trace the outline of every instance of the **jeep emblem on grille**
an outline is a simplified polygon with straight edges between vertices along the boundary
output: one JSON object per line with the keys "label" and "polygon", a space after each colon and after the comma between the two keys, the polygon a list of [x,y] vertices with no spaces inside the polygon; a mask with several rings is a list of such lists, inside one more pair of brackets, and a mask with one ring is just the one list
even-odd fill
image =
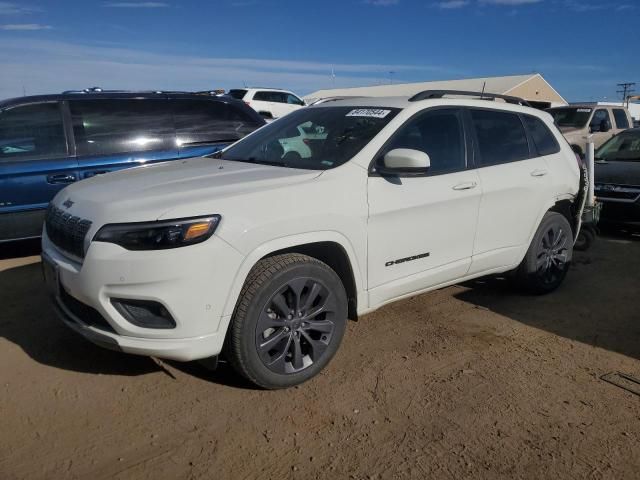
{"label": "jeep emblem on grille", "polygon": [[67,199],[62,205],[68,209],[75,203],[71,199]]}

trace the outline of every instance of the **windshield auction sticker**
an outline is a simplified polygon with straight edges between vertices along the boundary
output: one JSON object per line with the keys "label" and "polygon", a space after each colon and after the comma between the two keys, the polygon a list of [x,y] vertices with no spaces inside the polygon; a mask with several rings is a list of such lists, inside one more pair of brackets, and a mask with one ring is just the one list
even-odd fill
{"label": "windshield auction sticker", "polygon": [[590,113],[591,111],[591,109],[589,108],[578,108],[576,111],[579,113]]}
{"label": "windshield auction sticker", "polygon": [[392,111],[383,109],[355,109],[346,114],[347,117],[365,117],[380,118],[384,118]]}

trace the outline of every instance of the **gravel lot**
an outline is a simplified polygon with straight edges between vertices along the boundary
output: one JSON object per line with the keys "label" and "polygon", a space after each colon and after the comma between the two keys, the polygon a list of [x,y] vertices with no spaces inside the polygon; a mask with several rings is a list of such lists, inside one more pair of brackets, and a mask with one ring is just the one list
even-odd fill
{"label": "gravel lot", "polygon": [[298,388],[272,392],[251,389],[224,366],[212,374],[195,364],[166,363],[102,350],[68,330],[53,316],[41,280],[37,242],[0,248],[0,479],[133,478],[165,479],[374,478],[577,478],[637,479],[640,471],[640,397],[599,379],[605,373],[621,371],[640,378],[640,240],[625,235],[600,238],[592,250],[578,255],[564,287],[547,297],[531,297],[514,292],[505,281],[491,279],[453,287],[393,304],[351,323],[338,356],[321,376]]}

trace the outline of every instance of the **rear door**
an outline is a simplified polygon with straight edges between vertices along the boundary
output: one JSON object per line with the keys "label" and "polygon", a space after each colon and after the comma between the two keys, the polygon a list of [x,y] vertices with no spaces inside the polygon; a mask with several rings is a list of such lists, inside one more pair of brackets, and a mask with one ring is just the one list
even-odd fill
{"label": "rear door", "polygon": [[544,157],[538,157],[529,141],[521,116],[516,113],[489,109],[472,108],[468,110],[467,120],[475,135],[476,156],[479,167],[478,172],[483,189],[470,274],[513,264],[537,227],[543,209],[552,194],[549,168]]}
{"label": "rear door", "polygon": [[259,90],[254,93],[253,99],[249,103],[251,107],[266,118],[279,118],[279,110],[274,99],[274,94],[275,92]]}
{"label": "rear door", "polygon": [[178,150],[172,116],[166,99],[162,98],[145,99],[124,98],[120,99],[85,99],[69,101],[80,174],[80,180],[108,172],[155,162],[170,160],[178,158]]}
{"label": "rear door", "polygon": [[206,155],[215,152],[236,141],[258,128],[264,124],[262,120],[254,117],[235,105],[212,99],[203,98],[201,99],[170,99],[170,104],[176,128],[176,138],[180,158]]}
{"label": "rear door", "polygon": [[60,102],[55,101],[17,106],[0,111],[0,241],[6,240],[40,236],[45,209],[50,200],[65,186],[77,180],[78,174],[77,163],[69,154],[69,144],[63,121],[63,114]]}

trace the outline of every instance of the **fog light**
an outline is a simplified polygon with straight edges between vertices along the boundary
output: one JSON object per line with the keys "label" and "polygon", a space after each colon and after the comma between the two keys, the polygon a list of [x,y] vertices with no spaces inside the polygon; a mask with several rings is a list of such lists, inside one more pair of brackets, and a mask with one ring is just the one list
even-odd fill
{"label": "fog light", "polygon": [[122,299],[112,298],[111,303],[120,314],[128,321],[134,325],[144,328],[165,329],[170,329],[175,328],[176,324],[174,319],[165,307],[160,302],[142,300]]}

